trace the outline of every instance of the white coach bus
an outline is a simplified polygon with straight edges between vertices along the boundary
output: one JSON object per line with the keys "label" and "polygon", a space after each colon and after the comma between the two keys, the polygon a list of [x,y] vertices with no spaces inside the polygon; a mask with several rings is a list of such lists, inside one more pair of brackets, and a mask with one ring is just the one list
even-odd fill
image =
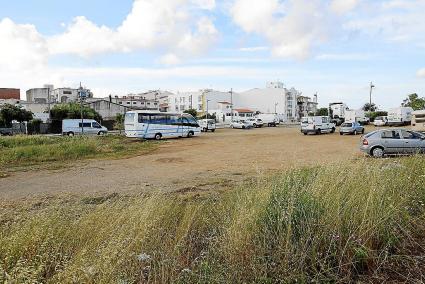
{"label": "white coach bus", "polygon": [[172,113],[145,111],[142,110],[138,111],[130,111],[125,114],[125,135],[130,138],[153,139],[159,140],[163,138],[191,137],[200,135],[201,129],[196,119],[191,114],[178,114]]}

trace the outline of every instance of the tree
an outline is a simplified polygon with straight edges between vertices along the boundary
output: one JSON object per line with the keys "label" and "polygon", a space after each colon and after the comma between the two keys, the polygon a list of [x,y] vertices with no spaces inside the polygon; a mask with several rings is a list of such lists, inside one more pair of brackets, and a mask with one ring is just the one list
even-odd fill
{"label": "tree", "polygon": [[187,110],[186,110],[183,112],[191,115],[196,118],[198,114],[196,110],[192,108]]}
{"label": "tree", "polygon": [[123,114],[119,113],[118,113],[115,118],[115,121],[114,128],[120,130],[120,134],[121,132],[121,130],[124,129],[124,120],[125,118]]}
{"label": "tree", "polygon": [[329,115],[329,111],[328,108],[319,108],[316,113],[317,113],[317,116],[327,116]]}
{"label": "tree", "polygon": [[16,106],[9,104],[5,104],[0,111],[0,115],[1,119],[0,119],[6,127],[12,127],[12,121],[15,120],[21,123],[23,122],[32,120],[33,116],[32,112],[26,110],[21,107]]}
{"label": "tree", "polygon": [[369,112],[364,115],[369,118],[370,118],[370,122],[372,122],[377,118],[375,117],[382,116],[387,116],[388,114],[388,112],[384,111],[377,111],[373,112]]}
{"label": "tree", "polygon": [[369,112],[373,112],[377,110],[377,108],[376,104],[372,103],[373,104],[367,103],[362,107],[363,112],[364,111]]}
{"label": "tree", "polygon": [[404,99],[402,105],[404,107],[411,107],[415,110],[420,110],[425,109],[425,98],[421,98],[415,93],[408,95],[408,98]]}
{"label": "tree", "polygon": [[[51,110],[51,116],[52,120],[60,120],[60,121],[64,119],[80,119],[81,117],[81,108],[80,104],[75,103],[72,103],[68,104],[63,104],[54,106]],[[100,122],[102,121],[102,116],[93,109],[87,106],[83,106],[82,113],[83,111],[83,118],[88,119],[93,119]]]}

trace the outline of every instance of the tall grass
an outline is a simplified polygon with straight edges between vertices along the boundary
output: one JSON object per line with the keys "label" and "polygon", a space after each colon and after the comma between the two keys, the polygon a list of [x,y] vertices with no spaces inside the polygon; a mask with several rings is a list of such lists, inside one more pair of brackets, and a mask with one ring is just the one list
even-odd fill
{"label": "tall grass", "polygon": [[43,164],[53,162],[67,162],[89,158],[102,157],[127,156],[154,149],[157,144],[130,140],[120,136],[90,137],[85,136],[71,137],[23,136],[17,136],[13,137],[8,137],[0,138],[0,170],[17,166],[22,167]]}
{"label": "tall grass", "polygon": [[423,241],[420,236],[424,233],[425,173],[425,160],[419,157],[402,159],[376,160],[367,159],[344,165],[297,169],[268,177],[258,178],[233,190],[222,193],[196,193],[192,194],[162,193],[128,196],[111,195],[98,198],[79,198],[49,199],[26,204],[4,203],[1,210],[0,253],[0,281],[15,281],[19,283],[170,283],[239,283],[348,282],[362,280],[391,281],[422,281],[425,274]]}

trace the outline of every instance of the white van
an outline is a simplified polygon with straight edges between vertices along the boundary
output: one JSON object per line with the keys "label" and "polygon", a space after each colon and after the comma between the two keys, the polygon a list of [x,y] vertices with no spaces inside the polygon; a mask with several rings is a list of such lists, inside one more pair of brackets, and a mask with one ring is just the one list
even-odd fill
{"label": "white van", "polygon": [[208,131],[215,132],[216,128],[216,124],[214,119],[200,119],[202,120],[198,120],[198,122],[201,128],[201,131],[206,132]]}
{"label": "white van", "polygon": [[256,115],[256,118],[260,119],[263,121],[264,125],[266,125],[270,127],[276,127],[280,122],[278,115],[274,114],[260,114]]}
{"label": "white van", "polygon": [[332,123],[330,117],[324,116],[313,116],[309,117],[303,117],[301,120],[301,131],[305,136],[309,133],[319,134],[326,133],[334,133],[336,129],[334,123]]}
{"label": "white van", "polygon": [[171,138],[200,136],[201,129],[195,118],[189,114],[183,114],[159,112],[141,110],[139,111],[130,111],[125,114],[125,135],[130,138],[153,139],[159,140],[163,138]]}
{"label": "white van", "polygon": [[107,128],[101,125],[96,121],[92,119],[64,119],[62,122],[62,134],[65,135],[71,136],[84,134],[87,135],[104,135],[108,133],[108,132]]}
{"label": "white van", "polygon": [[351,123],[356,122],[360,123],[360,124],[364,125],[369,123],[369,117],[368,119],[365,115],[365,111],[361,110],[346,110],[345,113],[345,122]]}
{"label": "white van", "polygon": [[401,125],[407,125],[411,124],[412,118],[413,109],[410,107],[397,107],[399,108],[394,108],[389,110],[388,113],[388,125],[392,126]]}

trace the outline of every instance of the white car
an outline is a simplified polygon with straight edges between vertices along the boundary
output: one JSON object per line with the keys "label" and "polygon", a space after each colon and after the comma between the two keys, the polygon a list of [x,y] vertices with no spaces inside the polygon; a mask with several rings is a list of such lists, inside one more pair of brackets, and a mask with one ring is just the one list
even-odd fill
{"label": "white car", "polygon": [[259,128],[263,127],[264,124],[262,120],[258,118],[249,118],[251,119],[247,119],[246,122],[252,124],[252,127],[255,128]]}
{"label": "white car", "polygon": [[230,128],[243,129],[248,129],[252,128],[252,125],[244,121],[232,121],[230,124]]}
{"label": "white car", "polygon": [[374,126],[378,127],[381,126],[386,126],[388,123],[388,117],[386,116],[379,116],[375,118],[374,123],[373,121]]}

